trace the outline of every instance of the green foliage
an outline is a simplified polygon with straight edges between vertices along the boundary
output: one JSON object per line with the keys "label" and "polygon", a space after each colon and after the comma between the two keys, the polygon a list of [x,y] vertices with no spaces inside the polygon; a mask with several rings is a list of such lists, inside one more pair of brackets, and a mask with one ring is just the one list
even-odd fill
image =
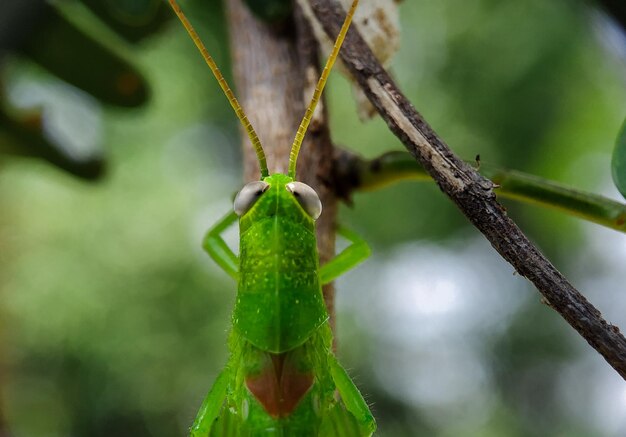
{"label": "green foliage", "polygon": [[293,7],[293,0],[245,0],[246,3],[251,10],[260,18],[270,23],[279,23],[283,21],[291,14]]}
{"label": "green foliage", "polygon": [[626,199],[626,120],[625,120],[618,134],[612,156],[611,166],[613,181],[620,192]]}
{"label": "green foliage", "polygon": [[160,29],[162,25],[173,16],[165,1],[159,0],[110,0],[106,1],[98,0],[82,0],[84,4],[90,8],[95,14],[117,33],[133,43],[146,37]]}
{"label": "green foliage", "polygon": [[[79,26],[64,13],[62,8],[57,8],[45,2],[15,2],[5,13],[0,24],[3,28],[1,58],[10,56],[4,51],[5,45],[15,54],[36,64],[72,86],[79,88],[106,104],[128,107],[136,107],[146,104],[149,94],[149,87],[145,78],[131,62],[112,44],[90,34],[100,23],[92,16],[91,26]],[[4,87],[6,74],[2,70],[0,78],[0,153],[6,156],[35,157],[42,159],[78,177],[91,180],[101,178],[104,172],[105,158],[101,152],[88,157],[78,156],[70,151],[71,146],[55,137],[46,127],[53,116],[32,103],[26,108],[16,108],[8,101]],[[155,32],[172,15],[161,0],[120,0],[116,1],[84,0],[88,7],[112,29],[128,40],[134,42]]]}

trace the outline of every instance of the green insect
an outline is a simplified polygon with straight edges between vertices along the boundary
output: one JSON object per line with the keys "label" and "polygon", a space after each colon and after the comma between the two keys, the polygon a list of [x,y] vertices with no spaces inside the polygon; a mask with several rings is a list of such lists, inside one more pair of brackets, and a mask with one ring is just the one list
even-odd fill
{"label": "green insect", "polygon": [[[352,243],[335,258],[320,268],[315,235],[315,221],[321,213],[322,206],[315,190],[295,179],[297,156],[308,125],[349,26],[358,2],[354,0],[296,135],[290,155],[288,174],[269,174],[264,153],[259,140],[238,102],[208,52],[174,0],[168,0],[204,57],[250,137],[259,161],[262,180],[249,183],[236,195],[233,212],[229,213],[209,231],[204,241],[204,247],[217,264],[239,283],[232,321],[233,325],[229,340],[230,358],[204,401],[191,429],[191,437],[223,436],[342,437],[370,436],[376,428],[374,419],[360,393],[332,352],[332,335],[321,287],[369,256],[369,248],[359,237],[344,228],[338,231]],[[226,244],[220,235],[239,218],[240,251],[237,257]]]}

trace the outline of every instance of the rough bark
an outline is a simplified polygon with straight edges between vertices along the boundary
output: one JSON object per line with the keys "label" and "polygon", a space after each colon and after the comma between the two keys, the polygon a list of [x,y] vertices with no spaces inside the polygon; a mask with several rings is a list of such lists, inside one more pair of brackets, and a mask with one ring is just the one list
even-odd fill
{"label": "rough bark", "polygon": [[[432,129],[401,92],[388,74],[378,62],[354,28],[348,33],[340,56],[391,130],[434,179],[444,193],[449,196],[476,228],[482,232],[496,250],[523,276],[529,279],[543,295],[545,301],[563,317],[592,347],[596,349],[621,376],[626,379],[626,340],[617,327],[606,322],[599,311],[581,295],[530,241],[507,215],[505,209],[496,201],[493,184],[456,156],[439,136]],[[311,0],[311,4],[317,17],[329,35],[337,35],[345,14],[334,0]]]}

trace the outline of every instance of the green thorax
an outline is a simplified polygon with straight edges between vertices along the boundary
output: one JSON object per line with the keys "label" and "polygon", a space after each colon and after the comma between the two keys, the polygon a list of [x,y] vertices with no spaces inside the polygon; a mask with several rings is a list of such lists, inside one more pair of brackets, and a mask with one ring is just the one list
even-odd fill
{"label": "green thorax", "polygon": [[316,244],[314,220],[304,211],[292,193],[285,186],[293,179],[283,174],[275,174],[263,179],[270,186],[249,211],[240,218],[240,258],[238,292],[233,317],[234,328],[247,340],[260,349],[274,353],[285,352],[303,343],[328,317],[324,303],[319,280],[319,262]]}

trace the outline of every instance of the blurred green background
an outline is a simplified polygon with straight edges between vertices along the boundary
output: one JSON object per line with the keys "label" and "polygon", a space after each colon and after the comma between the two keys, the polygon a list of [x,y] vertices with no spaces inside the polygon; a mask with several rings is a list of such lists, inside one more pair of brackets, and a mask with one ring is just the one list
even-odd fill
{"label": "blurred green background", "polygon": [[[4,104],[22,111],[43,110],[45,136],[72,159],[106,161],[106,175],[89,183],[40,160],[0,153],[0,435],[18,437],[183,436],[226,357],[226,338],[236,285],[199,248],[204,231],[230,208],[232,195],[242,184],[237,122],[211,75],[178,23],[171,21],[151,30],[152,36],[132,45],[98,21],[83,5],[67,3],[62,14],[135,67],[151,91],[149,101],[136,110],[107,105],[57,79],[19,52],[7,51],[0,60]],[[406,182],[378,192],[355,195],[353,208],[343,207],[340,219],[370,241],[374,255],[361,267],[341,278],[337,283],[339,355],[372,406],[382,436],[626,436],[626,383],[557,314],[541,303],[539,293],[502,260],[433,184]],[[401,3],[402,47],[391,68],[403,91],[459,155],[529,172],[619,199],[610,177],[610,153],[626,111],[626,38],[619,25],[588,3],[575,0],[414,0]],[[510,215],[613,324],[626,328],[626,236],[534,206],[506,203]],[[402,147],[379,119],[364,125],[357,119],[348,81],[335,73],[327,91],[335,141],[367,157]],[[219,65],[230,71],[227,37],[220,2],[197,0],[183,4]],[[82,73],[98,66],[87,58],[72,66]]]}

